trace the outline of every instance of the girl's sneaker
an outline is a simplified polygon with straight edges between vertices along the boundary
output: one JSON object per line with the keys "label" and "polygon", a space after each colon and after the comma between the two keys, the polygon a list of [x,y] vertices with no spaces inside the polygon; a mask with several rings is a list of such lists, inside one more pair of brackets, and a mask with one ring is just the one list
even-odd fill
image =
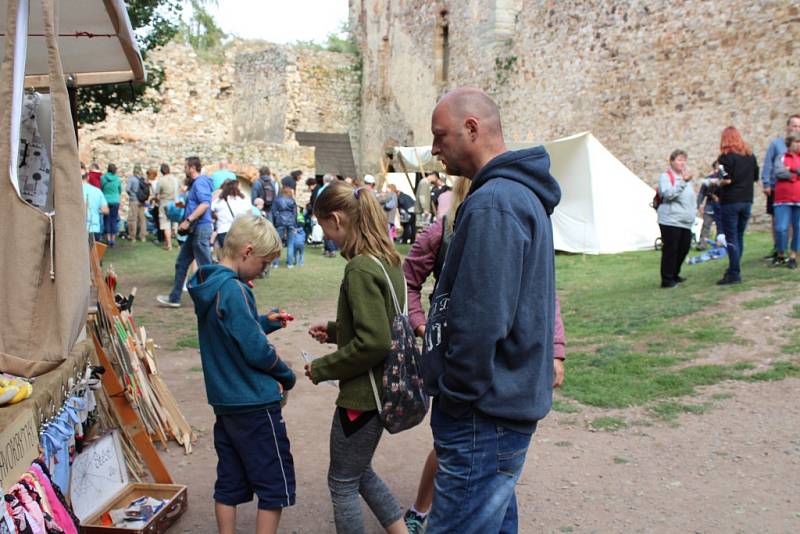
{"label": "girl's sneaker", "polygon": [[797,267],[797,261],[795,258],[791,258],[790,260],[789,258],[787,265],[789,269],[796,269]]}
{"label": "girl's sneaker", "polygon": [[409,534],[424,534],[425,530],[425,525],[427,517],[421,515],[410,509],[409,509],[404,516],[404,520]]}

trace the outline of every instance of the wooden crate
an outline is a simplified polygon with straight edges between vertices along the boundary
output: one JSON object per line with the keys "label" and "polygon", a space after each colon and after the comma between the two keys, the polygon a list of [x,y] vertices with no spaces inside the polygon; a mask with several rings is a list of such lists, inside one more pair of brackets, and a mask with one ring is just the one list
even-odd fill
{"label": "wooden crate", "polygon": [[[187,486],[183,485],[171,484],[131,483],[118,493],[104,509],[82,522],[80,533],[85,534],[163,534],[188,508]],[[159,499],[169,499],[168,503],[142,528],[134,529],[106,526],[101,525],[101,517],[107,510],[126,507],[131,502],[143,496],[148,496]]]}

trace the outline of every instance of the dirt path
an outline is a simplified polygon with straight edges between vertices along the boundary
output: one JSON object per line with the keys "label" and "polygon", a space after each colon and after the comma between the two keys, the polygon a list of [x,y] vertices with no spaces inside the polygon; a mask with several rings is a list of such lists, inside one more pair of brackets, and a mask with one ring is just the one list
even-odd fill
{"label": "dirt path", "polygon": [[[579,414],[551,413],[537,431],[517,493],[520,507],[520,532],[664,532],[711,533],[758,532],[781,533],[800,532],[800,404],[797,400],[800,379],[763,383],[728,382],[701,389],[701,397],[715,398],[713,409],[701,415],[683,415],[674,423],[655,423],[650,426],[634,425],[616,432],[595,432],[588,429],[588,420],[610,412],[583,408]],[[315,386],[300,378],[285,411],[296,467],[298,504],[283,514],[281,533],[334,533],[326,482],[328,434],[336,391],[325,385]],[[211,497],[216,463],[211,434],[214,416],[206,403],[197,350],[161,351],[158,358],[161,369],[191,424],[202,431],[193,454],[185,457],[176,446],[163,454],[175,479],[190,486],[190,510],[172,530],[176,532],[210,533],[215,531]],[[396,436],[385,435],[373,463],[405,507],[413,501],[420,469],[431,444],[430,428],[426,424]],[[280,352],[297,371],[302,368],[300,348],[321,352],[305,335],[305,328],[301,324],[271,337]],[[761,328],[760,319],[767,314],[785,314],[796,299],[780,308],[747,311],[730,305],[729,312],[747,318],[750,329]],[[155,291],[140,287],[139,310],[159,319],[172,311],[151,307]],[[743,358],[753,362],[772,358],[775,345],[753,342]],[[239,532],[254,531],[255,505],[248,505],[240,511]],[[165,327],[155,323],[147,326],[155,340],[166,340],[170,334]],[[310,321],[326,318],[333,313],[333,301],[315,311]],[[716,348],[707,358],[729,364],[724,346]],[[613,414],[637,420],[638,410],[616,410]],[[367,512],[367,532],[382,531]],[[745,331],[736,334],[751,341],[756,334]]]}

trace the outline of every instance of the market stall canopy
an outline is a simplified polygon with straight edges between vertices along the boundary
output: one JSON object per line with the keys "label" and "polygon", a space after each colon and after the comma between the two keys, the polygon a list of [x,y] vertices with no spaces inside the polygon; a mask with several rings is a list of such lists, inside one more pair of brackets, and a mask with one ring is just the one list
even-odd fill
{"label": "market stall canopy", "polygon": [[[59,2],[57,19],[58,44],[65,74],[72,76],[76,85],[92,85],[132,81],[139,82],[145,81],[146,74],[123,0],[69,0]],[[0,58],[5,52],[5,42],[10,36],[5,35],[10,4],[14,3],[21,9],[29,12],[27,55],[25,66],[25,87],[47,87],[48,62],[42,18],[41,0],[0,0]]]}

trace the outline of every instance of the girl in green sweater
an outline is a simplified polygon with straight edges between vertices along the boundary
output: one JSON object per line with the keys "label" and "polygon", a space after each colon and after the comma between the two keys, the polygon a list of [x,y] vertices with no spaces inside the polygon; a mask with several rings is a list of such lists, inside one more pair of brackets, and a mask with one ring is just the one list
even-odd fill
{"label": "girl in green sweater", "polygon": [[386,276],[373,258],[377,259],[386,270],[396,293],[405,297],[401,259],[389,238],[383,210],[371,190],[353,186],[344,182],[333,182],[320,193],[315,202],[314,212],[327,238],[335,241],[348,261],[339,295],[336,321],[310,327],[309,334],[321,343],[336,343],[338,350],[315,360],[305,368],[306,374],[314,384],[329,380],[339,380],[340,391],[332,421],[328,481],[337,533],[362,533],[363,529],[359,492],[383,527],[391,534],[406,533],[402,510],[386,485],[372,469],[371,462],[383,431],[368,373],[372,373],[379,388],[382,383],[384,361],[391,348],[390,322],[395,310]]}

